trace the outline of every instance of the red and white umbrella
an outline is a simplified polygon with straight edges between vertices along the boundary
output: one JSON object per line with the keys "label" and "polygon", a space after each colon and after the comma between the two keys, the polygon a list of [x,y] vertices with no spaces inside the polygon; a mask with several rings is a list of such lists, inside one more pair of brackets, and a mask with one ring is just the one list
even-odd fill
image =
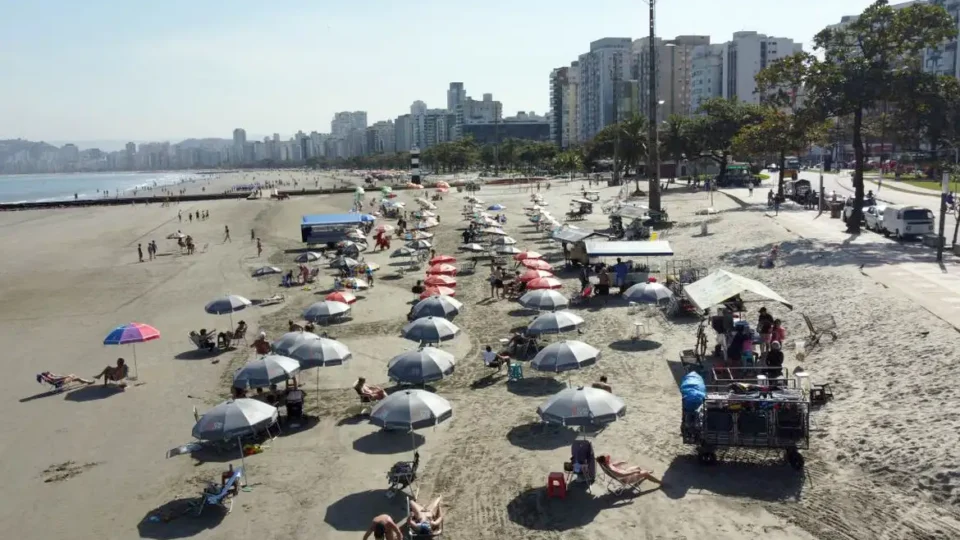
{"label": "red and white umbrella", "polygon": [[543,270],[529,269],[520,276],[519,279],[522,282],[528,282],[536,279],[548,277],[552,277],[555,275],[551,272]]}
{"label": "red and white umbrella", "polygon": [[542,277],[531,280],[527,283],[527,289],[558,289],[562,287],[562,282],[552,276],[550,277]]}
{"label": "red and white umbrella", "polygon": [[349,305],[356,302],[357,298],[351,293],[346,291],[336,291],[325,296],[325,300],[332,301],[341,302]]}
{"label": "red and white umbrella", "polygon": [[440,188],[448,188],[451,186],[445,181],[440,181],[435,184],[435,187]]}
{"label": "red and white umbrella", "polygon": [[424,282],[425,286],[430,286],[455,287],[457,283],[456,279],[450,276],[446,275],[436,274],[438,275],[431,275],[426,278]]}
{"label": "red and white umbrella", "polygon": [[541,259],[525,259],[520,262],[520,264],[529,269],[542,270],[552,270],[552,265]]}
{"label": "red and white umbrella", "polygon": [[533,251],[526,251],[518,254],[514,256],[514,260],[521,261],[527,259],[541,259],[543,254]]}
{"label": "red and white umbrella", "polygon": [[456,262],[456,258],[452,256],[448,255],[438,255],[429,260],[429,265],[435,265],[448,263],[452,263]]}
{"label": "red and white umbrella", "polygon": [[455,289],[447,287],[439,286],[433,286],[431,287],[427,287],[424,291],[420,296],[421,300],[433,296],[455,296],[456,294]]}
{"label": "red and white umbrella", "polygon": [[430,267],[426,272],[429,275],[446,275],[455,276],[458,270],[457,267],[449,264],[437,264]]}
{"label": "red and white umbrella", "polygon": [[383,233],[389,233],[394,231],[394,227],[392,225],[386,224],[381,224],[374,229],[375,231]]}

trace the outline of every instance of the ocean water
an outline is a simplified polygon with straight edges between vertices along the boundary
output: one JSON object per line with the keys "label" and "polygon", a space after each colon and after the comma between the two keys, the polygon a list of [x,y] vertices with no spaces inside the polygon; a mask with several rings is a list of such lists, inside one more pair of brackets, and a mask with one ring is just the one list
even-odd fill
{"label": "ocean water", "polygon": [[132,195],[133,191],[155,186],[158,187],[178,184],[182,181],[197,180],[200,176],[190,173],[78,173],[56,174],[0,175],[0,203],[31,202],[38,202],[65,200],[73,200],[75,193],[78,199],[95,199],[104,197],[104,191],[108,191],[110,197]]}

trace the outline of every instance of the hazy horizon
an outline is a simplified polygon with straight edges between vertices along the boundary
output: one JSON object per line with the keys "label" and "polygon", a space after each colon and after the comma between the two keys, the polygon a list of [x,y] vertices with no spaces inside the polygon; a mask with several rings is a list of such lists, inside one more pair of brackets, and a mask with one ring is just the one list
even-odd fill
{"label": "hazy horizon", "polygon": [[[240,0],[195,3],[179,0],[155,3],[42,1],[9,4],[0,23],[0,47],[17,53],[0,56],[0,70],[5,76],[0,92],[0,138],[84,143],[94,141],[177,141],[189,138],[230,138],[234,127],[257,133],[328,132],[335,111],[366,110],[371,123],[405,114],[414,100],[424,100],[431,108],[445,108],[448,82],[463,82],[470,96],[492,93],[508,115],[531,110],[544,115],[548,106],[549,72],[588,51],[590,42],[607,36],[639,38],[648,34],[647,5],[639,0],[599,0],[588,5],[568,0],[489,0],[482,3],[454,3],[437,0],[414,0],[404,3],[370,0],[366,3],[278,4]],[[727,41],[735,31],[752,30],[801,42],[808,50],[813,34],[845,15],[857,14],[872,2],[868,0],[809,0],[803,6],[782,0],[662,0],[657,7],[657,36],[667,38],[683,35],[710,35],[712,43]]]}

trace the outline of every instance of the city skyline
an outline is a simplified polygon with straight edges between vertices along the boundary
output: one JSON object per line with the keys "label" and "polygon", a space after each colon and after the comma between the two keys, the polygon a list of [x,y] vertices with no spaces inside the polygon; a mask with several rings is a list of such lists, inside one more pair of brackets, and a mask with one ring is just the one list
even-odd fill
{"label": "city skyline", "polygon": [[[238,1],[227,4],[198,4],[175,0],[157,6],[97,1],[82,5],[61,1],[12,4],[0,26],[0,46],[18,53],[0,58],[0,71],[7,75],[0,92],[0,138],[82,143],[86,141],[177,141],[189,138],[226,137],[239,125],[253,136],[327,129],[336,111],[368,111],[370,125],[407,113],[411,102],[422,100],[431,108],[447,108],[450,81],[462,81],[473,99],[492,92],[503,105],[504,117],[523,111],[548,112],[547,80],[551,70],[580,56],[591,41],[608,36],[639,38],[647,35],[647,5],[636,0],[600,0],[589,5],[590,17],[583,17],[583,6],[568,0],[509,3],[503,0],[458,6],[436,0],[421,0],[399,5],[375,0],[359,7],[346,3],[314,8]],[[690,0],[682,3],[663,0],[657,7],[657,36],[707,35],[720,42],[743,30],[790,38],[808,47],[815,32],[865,8],[870,0],[810,0],[801,7],[784,1],[741,0],[737,2]]]}

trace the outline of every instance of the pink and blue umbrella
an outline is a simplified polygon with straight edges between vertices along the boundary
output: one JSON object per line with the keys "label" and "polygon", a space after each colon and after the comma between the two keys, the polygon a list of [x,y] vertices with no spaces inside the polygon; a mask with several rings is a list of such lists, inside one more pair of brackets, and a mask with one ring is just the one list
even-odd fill
{"label": "pink and blue umbrella", "polygon": [[146,324],[134,322],[119,326],[112,330],[106,337],[103,342],[104,345],[125,345],[130,344],[133,348],[134,362],[134,375],[133,379],[136,379],[138,371],[135,344],[153,340],[160,338],[160,332],[155,328]]}

